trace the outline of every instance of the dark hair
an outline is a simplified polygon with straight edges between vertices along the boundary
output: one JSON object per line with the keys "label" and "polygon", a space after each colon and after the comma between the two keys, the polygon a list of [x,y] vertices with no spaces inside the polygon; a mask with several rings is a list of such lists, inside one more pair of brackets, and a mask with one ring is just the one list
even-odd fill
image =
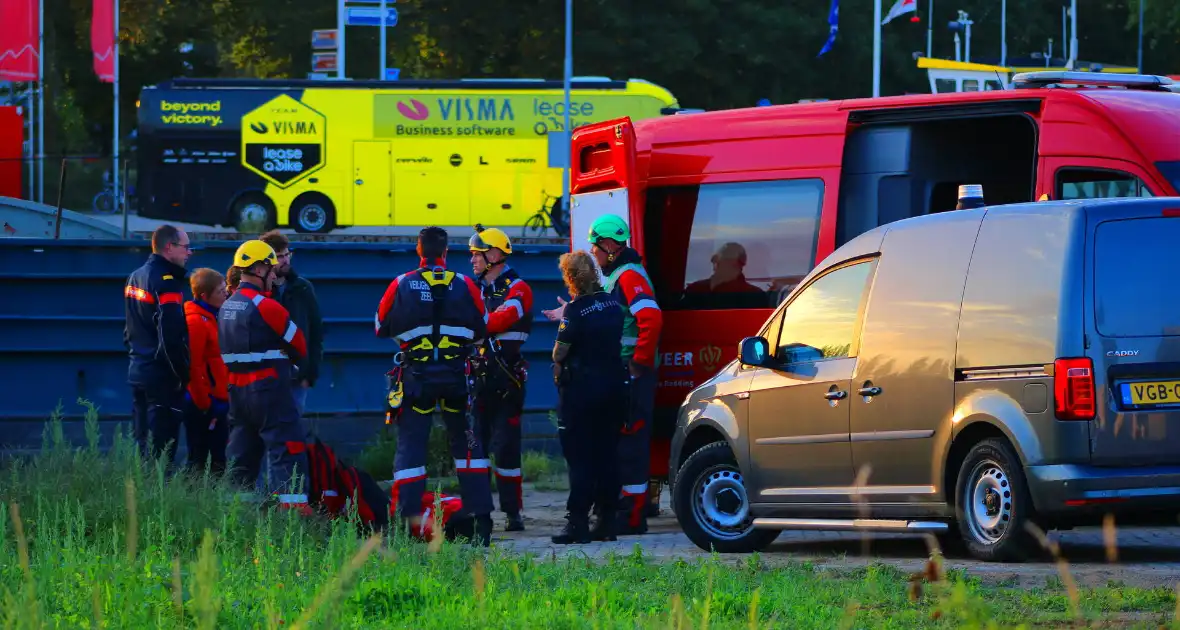
{"label": "dark hair", "polygon": [[559,260],[559,265],[565,285],[575,297],[592,294],[602,290],[599,280],[598,272],[593,259],[585,250],[578,250],[573,252],[562,254]]}
{"label": "dark hair", "polygon": [[154,230],[152,235],[151,242],[153,253],[159,253],[163,251],[167,245],[178,243],[180,231],[177,227],[167,224],[163,224]]}
{"label": "dark hair", "polygon": [[278,230],[274,229],[260,235],[259,239],[271,246],[276,253],[289,248],[290,242],[288,238]]}
{"label": "dark hair", "polygon": [[423,229],[419,234],[417,247],[418,253],[422,258],[432,259],[444,257],[448,244],[448,234],[443,228],[432,226]]}

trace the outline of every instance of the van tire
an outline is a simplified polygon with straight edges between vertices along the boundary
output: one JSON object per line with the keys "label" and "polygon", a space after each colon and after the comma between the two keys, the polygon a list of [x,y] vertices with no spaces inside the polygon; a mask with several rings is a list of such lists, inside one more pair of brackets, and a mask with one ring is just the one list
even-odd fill
{"label": "van tire", "polygon": [[968,453],[960,469],[956,484],[956,520],[963,543],[970,555],[980,560],[992,562],[1018,562],[1027,559],[1037,546],[1035,538],[1026,528],[1026,524],[1033,522],[1033,506],[1020,460],[1006,440],[999,438],[990,438],[977,443]]}
{"label": "van tire", "polygon": [[[765,549],[780,535],[778,530],[753,529],[743,476],[727,442],[714,442],[699,449],[691,455],[677,473],[672,495],[674,513],[683,530],[692,542],[705,551],[724,553],[748,553]],[[740,525],[726,527],[723,523],[708,519],[709,515],[740,517]],[[716,499],[722,496],[726,509],[733,507],[735,512],[723,511]]]}

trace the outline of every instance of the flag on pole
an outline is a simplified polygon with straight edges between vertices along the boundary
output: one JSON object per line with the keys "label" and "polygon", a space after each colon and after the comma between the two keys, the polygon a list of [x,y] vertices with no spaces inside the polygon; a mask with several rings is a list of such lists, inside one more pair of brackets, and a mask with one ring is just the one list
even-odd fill
{"label": "flag on pole", "polygon": [[93,59],[93,68],[100,81],[114,83],[114,45],[115,41],[113,0],[93,0],[92,9],[91,40]]}
{"label": "flag on pole", "polygon": [[0,4],[0,23],[5,24],[4,28],[0,28],[0,80],[26,82],[40,80],[38,51],[39,45],[39,0],[3,0]]}
{"label": "flag on pole", "polygon": [[916,12],[917,8],[917,0],[897,0],[890,10],[889,12],[882,22],[883,25],[888,23],[893,19],[907,13]]}
{"label": "flag on pole", "polygon": [[838,31],[838,4],[839,0],[831,0],[830,10],[828,20],[830,27],[829,36],[820,52],[818,53],[817,57],[829,52],[834,46]]}

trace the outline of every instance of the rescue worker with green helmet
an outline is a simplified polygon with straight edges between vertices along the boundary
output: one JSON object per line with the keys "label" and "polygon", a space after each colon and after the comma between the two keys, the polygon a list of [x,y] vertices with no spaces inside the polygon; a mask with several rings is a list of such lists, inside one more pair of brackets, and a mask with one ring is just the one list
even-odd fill
{"label": "rescue worker with green helmet", "polygon": [[[647,530],[647,508],[650,472],[650,452],[657,373],[658,343],[663,323],[662,312],[657,303],[652,284],[638,252],[626,245],[631,236],[628,224],[618,215],[607,214],[599,217],[591,224],[588,236],[591,252],[605,276],[604,288],[614,296],[625,308],[622,344],[622,359],[630,374],[629,410],[619,439],[618,458],[621,498],[616,531],[620,534],[644,534]],[[552,318],[555,313],[559,319],[566,303],[562,300],[562,307],[545,313]],[[597,540],[603,528],[599,524],[591,534]],[[608,516],[599,513],[600,520]]]}
{"label": "rescue worker with green helmet", "polygon": [[523,531],[524,527],[522,518],[521,421],[524,406],[527,366],[521,349],[531,333],[533,297],[531,288],[506,261],[513,252],[512,243],[504,230],[477,225],[469,241],[472,269],[479,283],[487,314],[487,336],[479,349],[478,364],[482,373],[476,401],[482,440],[486,451],[494,455],[495,461],[494,471],[499,498],[499,507],[507,516],[506,531]]}

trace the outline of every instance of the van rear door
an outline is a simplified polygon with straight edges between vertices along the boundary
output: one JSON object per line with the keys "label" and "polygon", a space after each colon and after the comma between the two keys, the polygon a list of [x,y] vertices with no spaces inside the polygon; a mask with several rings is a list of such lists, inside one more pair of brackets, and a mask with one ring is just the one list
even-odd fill
{"label": "van rear door", "polygon": [[[1088,355],[1093,363],[1097,395],[1096,416],[1091,425],[1091,463],[1098,465],[1135,465],[1180,464],[1180,293],[1174,280],[1180,268],[1180,204],[1163,200],[1102,203],[1088,209],[1089,238],[1086,310]],[[1066,375],[1056,375],[1058,406],[1063,402]]]}
{"label": "van rear door", "polygon": [[582,127],[575,130],[571,139],[571,196],[570,219],[571,249],[584,249],[589,247],[585,240],[593,220],[605,214],[616,214],[625,220],[632,229],[631,247],[635,247],[643,240],[638,227],[632,219],[632,209],[638,199],[629,189],[634,181],[635,165],[635,135],[631,118],[624,117]]}

